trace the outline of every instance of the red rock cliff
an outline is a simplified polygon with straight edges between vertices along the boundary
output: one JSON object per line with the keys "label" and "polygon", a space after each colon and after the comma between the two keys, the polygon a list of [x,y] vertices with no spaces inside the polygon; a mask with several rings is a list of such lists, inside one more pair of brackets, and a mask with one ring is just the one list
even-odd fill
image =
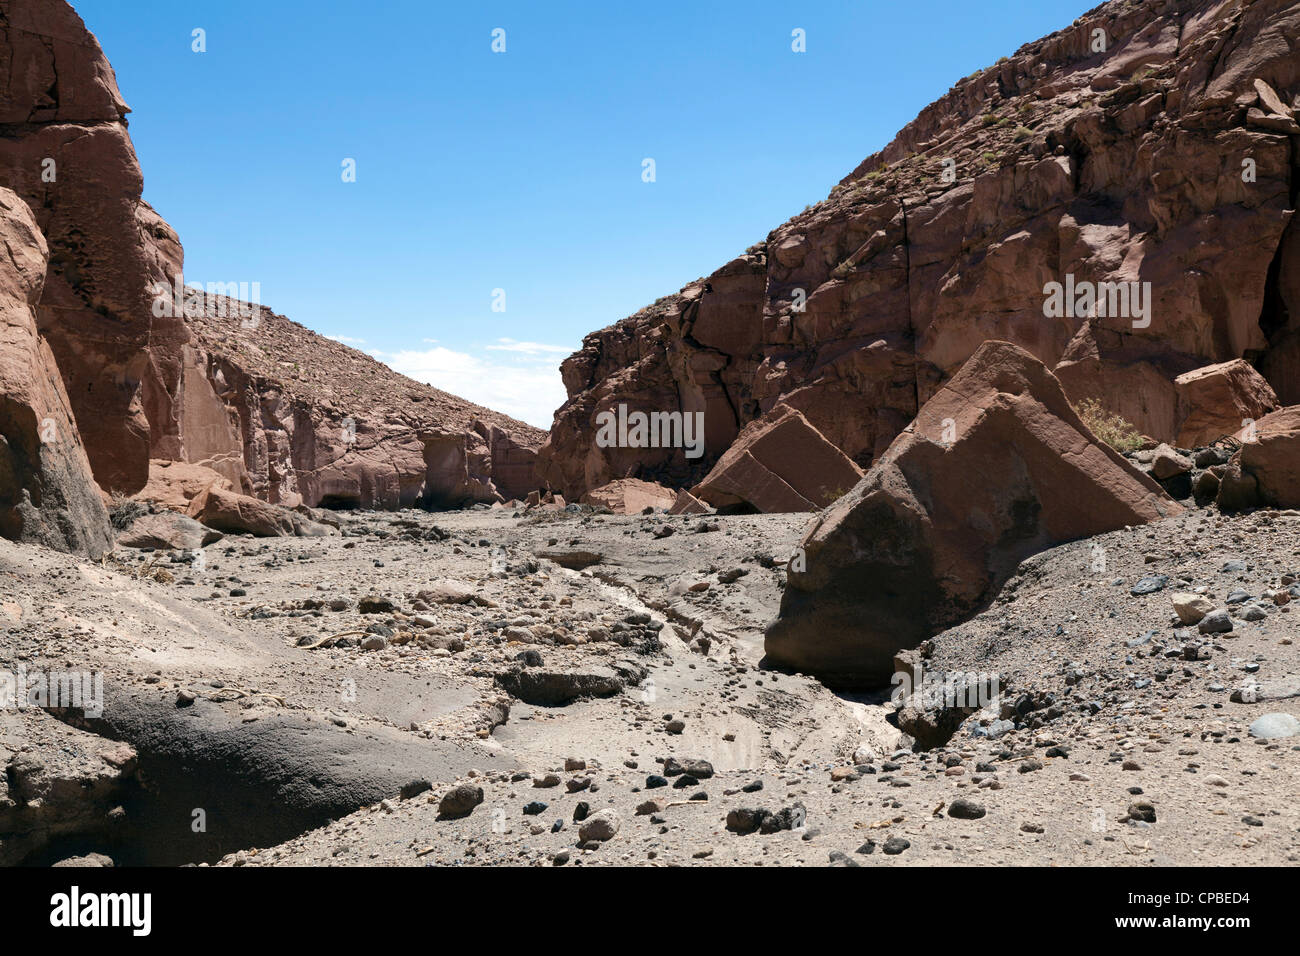
{"label": "red rock cliff", "polygon": [[176,234],[142,198],[143,177],[125,124],[128,110],[100,45],[65,0],[0,0],[0,73],[9,79],[0,94],[0,180],[25,200],[48,244],[48,269],[35,315],[58,368],[96,481],[104,490],[131,495],[146,486],[152,459],[208,464],[251,493],[275,502],[399,507],[416,503],[455,504],[522,496],[537,486],[532,465],[544,435],[537,429],[406,379],[364,356],[266,311],[259,327],[245,328],[247,312],[218,317],[154,308],[157,288],[174,286],[183,272],[183,250]]}
{"label": "red rock cliff", "polygon": [[[1011,340],[1054,369],[1073,401],[1093,396],[1155,438],[1173,441],[1180,425],[1175,377],[1192,369],[1241,357],[1258,367],[1284,404],[1300,403],[1300,228],[1296,224],[1300,4],[1292,0],[1115,0],[957,85],[836,186],[828,198],[787,221],[744,255],[618,324],[591,334],[561,368],[569,395],[540,454],[539,474],[570,498],[616,477],[640,477],[683,486],[700,480],[746,423],[792,406],[863,468],[870,464],[946,380],[988,339]],[[706,455],[691,462],[679,451],[598,447],[594,416],[621,403],[642,410],[704,412]],[[1045,316],[1045,286],[1069,277],[1078,282],[1136,282],[1150,293],[1148,325],[1138,315]]]}

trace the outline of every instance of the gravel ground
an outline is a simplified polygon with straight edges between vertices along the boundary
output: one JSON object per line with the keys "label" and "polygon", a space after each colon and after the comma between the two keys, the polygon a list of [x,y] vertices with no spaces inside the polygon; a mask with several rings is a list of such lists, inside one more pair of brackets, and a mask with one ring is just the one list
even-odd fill
{"label": "gravel ground", "polygon": [[[979,616],[936,637],[905,665],[997,679],[999,695],[967,710],[898,708],[889,692],[835,695],[811,678],[762,669],[762,628],[775,614],[788,557],[808,520],[800,516],[612,516],[580,511],[516,513],[501,509],[444,513],[345,513],[340,536],[316,539],[227,538],[207,548],[200,567],[188,555],[119,553],[103,567],[0,541],[4,667],[97,667],[106,673],[106,724],[65,717],[90,742],[118,735],[140,752],[139,787],[180,751],[190,756],[234,735],[261,763],[219,752],[189,775],[201,795],[134,803],[118,791],[134,766],[113,749],[118,788],[101,786],[66,835],[27,860],[100,852],[121,862],[220,862],[224,865],[530,865],[1275,864],[1300,860],[1300,818],[1294,805],[1300,737],[1257,737],[1300,713],[1300,666],[1290,597],[1300,597],[1300,518],[1284,512],[1229,518],[1208,510],[1063,546],[1030,559]],[[48,760],[50,784],[107,775],[91,758],[59,763],[48,753],[70,727],[45,712],[5,714],[0,759]],[[216,820],[259,803],[261,821],[185,843],[191,808],[206,792]],[[153,857],[132,844],[143,832],[181,847]],[[84,820],[125,812],[137,826],[117,831]],[[31,853],[39,832],[9,839],[14,852]],[[222,800],[241,788],[249,793],[240,809]],[[1210,622],[1180,623],[1173,595],[1187,615]],[[910,750],[914,734],[932,746]]]}

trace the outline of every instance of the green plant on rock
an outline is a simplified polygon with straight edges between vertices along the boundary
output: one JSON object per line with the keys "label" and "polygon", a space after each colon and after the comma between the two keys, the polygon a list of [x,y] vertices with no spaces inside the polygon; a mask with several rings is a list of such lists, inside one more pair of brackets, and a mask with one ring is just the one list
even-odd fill
{"label": "green plant on rock", "polygon": [[1111,413],[1102,406],[1098,400],[1090,398],[1081,401],[1073,407],[1084,423],[1097,438],[1117,451],[1123,453],[1137,450],[1143,443],[1143,437],[1135,426],[1117,414]]}

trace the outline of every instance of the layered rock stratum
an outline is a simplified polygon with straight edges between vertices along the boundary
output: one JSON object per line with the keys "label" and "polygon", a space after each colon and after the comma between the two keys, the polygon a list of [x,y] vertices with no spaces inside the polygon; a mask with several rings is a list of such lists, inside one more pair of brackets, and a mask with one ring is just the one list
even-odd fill
{"label": "layered rock stratum", "polygon": [[[829,194],[713,273],[608,328],[590,334],[561,368],[568,395],[539,458],[541,475],[570,499],[613,478],[638,477],[683,487],[701,481],[747,424],[794,409],[860,466],[866,468],[986,339],[1014,342],[1053,370],[1074,403],[1091,397],[1159,441],[1175,441],[1184,422],[1175,379],[1204,366],[1242,358],[1259,371],[1283,405],[1300,403],[1300,232],[1296,224],[1300,6],[1292,0],[1115,0],[960,82],[836,185]],[[707,447],[698,460],[671,449],[600,447],[594,440],[595,416],[622,403],[639,410],[703,412]],[[1146,314],[1045,314],[1046,288],[1051,284],[1136,283]]]}

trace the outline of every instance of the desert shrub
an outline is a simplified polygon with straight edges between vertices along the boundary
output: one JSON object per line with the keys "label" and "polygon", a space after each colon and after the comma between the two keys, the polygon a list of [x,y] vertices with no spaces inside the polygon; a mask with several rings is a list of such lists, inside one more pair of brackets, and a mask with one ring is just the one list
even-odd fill
{"label": "desert shrub", "polygon": [[1074,407],[1081,419],[1097,438],[1119,452],[1123,453],[1133,451],[1142,445],[1143,439],[1136,427],[1120,416],[1109,412],[1096,399],[1085,399]]}
{"label": "desert shrub", "polygon": [[115,530],[122,531],[129,529],[135,520],[148,512],[147,506],[143,503],[115,493],[112,498],[109,510],[110,523]]}

